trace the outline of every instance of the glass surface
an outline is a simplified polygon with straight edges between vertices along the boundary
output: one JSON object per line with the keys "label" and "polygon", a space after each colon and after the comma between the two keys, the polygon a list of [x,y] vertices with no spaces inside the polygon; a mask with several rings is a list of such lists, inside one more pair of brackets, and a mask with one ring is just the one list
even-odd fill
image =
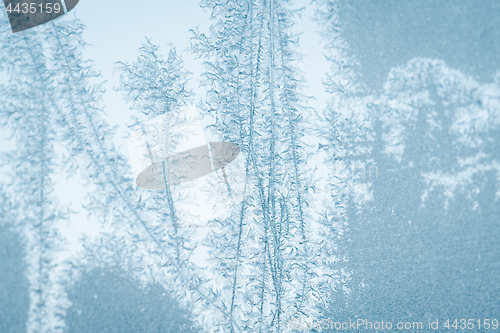
{"label": "glass surface", "polygon": [[0,12],[0,332],[395,332],[500,331],[500,4],[496,1],[359,1],[333,0],[295,1],[274,0],[96,1],[5,1]]}

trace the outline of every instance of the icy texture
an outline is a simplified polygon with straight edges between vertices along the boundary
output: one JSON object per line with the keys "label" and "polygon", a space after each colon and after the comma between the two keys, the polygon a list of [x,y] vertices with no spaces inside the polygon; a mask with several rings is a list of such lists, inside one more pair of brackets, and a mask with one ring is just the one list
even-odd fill
{"label": "icy texture", "polygon": [[0,332],[12,333],[21,332],[25,330],[30,301],[28,291],[29,285],[27,277],[25,275],[26,266],[23,261],[24,250],[21,241],[17,235],[5,225],[0,222],[0,298],[2,301],[0,303]]}
{"label": "icy texture", "polygon": [[[498,274],[499,246],[497,240],[500,234],[498,193],[500,186],[498,169],[500,128],[499,119],[500,84],[492,58],[499,42],[492,42],[479,60],[482,66],[493,66],[486,83],[482,83],[461,71],[450,67],[442,60],[411,56],[399,66],[392,62],[381,90],[375,92],[364,85],[380,74],[380,53],[364,54],[377,46],[369,44],[374,41],[390,48],[395,39],[370,36],[370,42],[364,44],[361,36],[352,36],[352,31],[375,33],[369,19],[364,26],[348,26],[346,22],[355,17],[338,17],[356,7],[360,16],[377,15],[385,12],[381,6],[368,1],[362,9],[342,1],[316,1],[321,6],[318,15],[326,41],[332,67],[327,86],[333,97],[325,113],[325,120],[321,123],[328,139],[326,146],[331,157],[328,162],[339,165],[351,163],[372,165],[377,172],[342,175],[332,186],[338,208],[332,205],[332,212],[345,212],[341,219],[348,222],[344,240],[339,243],[340,251],[346,253],[345,270],[350,273],[346,292],[332,292],[331,305],[323,314],[341,321],[358,317],[374,321],[422,321],[453,318],[482,318],[498,316],[499,285],[496,278]],[[419,53],[425,53],[446,40],[420,39],[417,33],[411,38],[396,45],[420,45]],[[377,22],[392,36],[401,32],[393,22],[409,13],[397,7],[392,21]],[[371,200],[363,205],[341,205],[349,188],[354,188],[354,204],[358,195]],[[483,25],[475,21],[493,4],[487,3],[466,19],[477,29]],[[369,185],[367,193],[357,181],[364,179]],[[456,6],[456,16],[465,15],[462,6]],[[398,2],[398,6],[416,6],[422,9],[422,5]],[[443,58],[450,59],[453,49],[442,53]],[[440,13],[446,6],[426,10]],[[496,21],[484,14],[485,24]],[[482,42],[492,37],[486,34]],[[394,50],[393,56],[402,56]],[[471,65],[471,60],[461,68]]]}
{"label": "icy texture", "polygon": [[[364,61],[341,20],[341,2],[326,0],[313,1],[330,65],[324,87],[332,95],[325,110],[310,110],[301,91],[303,78],[297,67],[300,63],[290,3],[284,0],[227,1],[205,0],[201,4],[212,14],[210,32],[193,31],[191,51],[204,60],[203,84],[208,94],[196,106],[213,119],[212,135],[241,148],[239,156],[225,167],[187,183],[166,185],[155,191],[136,187],[136,175],[154,160],[205,144],[200,123],[177,131],[167,124],[186,121],[186,108],[195,101],[181,57],[173,47],[164,59],[158,46],[146,39],[135,62],[118,64],[119,90],[135,113],[130,130],[133,141],[130,160],[112,146],[114,130],[104,119],[103,88],[91,62],[82,59],[84,25],[77,20],[57,20],[15,35],[9,30],[6,14],[1,9],[0,68],[9,78],[0,88],[0,124],[12,133],[13,150],[2,156],[2,167],[9,170],[0,190],[0,237],[17,250],[15,266],[7,257],[1,259],[13,267],[0,283],[4,287],[22,270],[26,278],[14,286],[26,294],[15,302],[16,319],[7,322],[0,316],[0,327],[22,327],[30,333],[116,329],[153,330],[152,325],[173,331],[240,332],[292,332],[291,322],[323,319],[418,320],[456,318],[492,318],[498,315],[500,160],[500,74],[482,83],[444,60],[414,56],[391,64],[378,91],[367,88]],[[80,176],[88,194],[83,205],[90,221],[98,221],[101,227],[97,237],[81,239],[82,251],[70,251],[59,231],[75,215],[57,201],[54,178],[61,173]],[[178,322],[167,329],[159,309],[166,309]],[[151,156],[140,132],[153,141]],[[111,308],[116,295],[118,310],[96,311],[96,307]],[[2,312],[12,304],[0,299]],[[122,317],[129,310],[138,316]]]}
{"label": "icy texture", "polygon": [[69,298],[73,305],[68,311],[66,318],[68,333],[77,332],[87,333],[92,332],[102,332],[131,333],[140,332],[189,333],[198,331],[194,324],[190,321],[188,312],[180,310],[177,303],[169,297],[166,291],[159,285],[142,286],[118,268],[105,270],[97,269],[84,274],[76,285],[69,292]]}

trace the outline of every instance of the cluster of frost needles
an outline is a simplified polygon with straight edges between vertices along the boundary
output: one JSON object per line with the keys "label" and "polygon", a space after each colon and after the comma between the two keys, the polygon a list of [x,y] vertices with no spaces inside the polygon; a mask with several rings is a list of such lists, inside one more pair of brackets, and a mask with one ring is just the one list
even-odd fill
{"label": "cluster of frost needles", "polygon": [[[113,146],[114,128],[107,123],[101,99],[106,92],[91,60],[82,59],[84,25],[79,20],[58,19],[34,29],[12,34],[4,9],[0,10],[0,70],[10,78],[0,86],[0,125],[10,133],[14,148],[2,156],[1,168],[9,175],[2,178],[0,193],[0,238],[19,239],[24,263],[19,285],[26,285],[27,315],[5,320],[0,304],[0,330],[11,333],[14,326],[31,333],[104,330],[101,319],[83,325],[84,311],[112,311],[77,305],[77,301],[93,302],[98,292],[121,284],[142,290],[131,300],[110,294],[115,307],[124,302],[139,303],[131,316],[146,313],[142,321],[124,329],[149,332],[151,321],[163,332],[292,332],[298,328],[293,323],[313,321],[336,314],[349,302],[353,275],[345,245],[357,211],[377,198],[372,189],[383,184],[382,170],[397,169],[401,177],[414,177],[422,207],[438,197],[445,211],[457,195],[466,195],[474,211],[481,208],[481,189],[494,183],[493,200],[500,200],[500,140],[500,74],[492,84],[481,84],[440,60],[417,58],[391,71],[382,92],[373,95],[359,80],[359,66],[342,37],[335,0],[317,0],[312,2],[330,66],[324,85],[331,97],[325,110],[314,110],[306,106],[308,98],[302,94],[303,77],[299,69],[298,36],[292,32],[296,14],[288,0],[202,0],[201,6],[212,12],[209,32],[192,31],[191,51],[202,59],[206,69],[199,84],[206,88],[206,96],[195,96],[189,88],[189,72],[173,46],[165,57],[160,47],[146,38],[134,63],[116,63],[120,78],[119,90],[135,114],[133,121],[137,126],[160,115],[174,119],[199,97],[198,108],[215,121],[207,130],[242,149],[235,168],[217,172],[204,183],[202,198],[231,197],[226,212],[207,221],[206,228],[188,227],[201,201],[192,184],[181,187],[167,184],[163,190],[148,190],[137,187],[128,159]],[[82,239],[82,250],[68,255],[68,245],[59,229],[75,214],[61,203],[54,190],[56,175],[80,176],[88,192],[84,207],[89,220],[98,221],[102,228],[97,238]],[[167,326],[164,310],[147,313],[148,301],[170,313]],[[206,257],[202,266],[195,256],[201,249]],[[169,135],[170,145],[183,140],[181,136]],[[103,287],[83,283],[88,280],[102,281]],[[492,182],[476,182],[484,174]],[[327,330],[320,326],[310,330]]]}

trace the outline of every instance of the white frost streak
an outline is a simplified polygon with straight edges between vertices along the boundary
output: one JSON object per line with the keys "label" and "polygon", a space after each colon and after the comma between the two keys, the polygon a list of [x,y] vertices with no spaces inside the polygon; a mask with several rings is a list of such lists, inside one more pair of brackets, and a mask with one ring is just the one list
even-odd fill
{"label": "white frost streak", "polygon": [[[466,186],[474,186],[469,193],[471,197],[480,191],[479,185],[474,183],[474,177],[489,172],[496,172],[498,180],[500,173],[498,162],[482,152],[493,139],[488,137],[488,133],[498,128],[500,124],[500,71],[494,82],[489,84],[481,84],[459,71],[448,68],[443,61],[417,58],[408,62],[407,67],[392,69],[385,87],[385,95],[381,97],[378,103],[384,109],[381,120],[387,133],[382,136],[385,143],[385,153],[393,156],[395,160],[401,161],[407,144],[408,137],[406,131],[411,127],[417,126],[419,114],[424,111],[428,132],[422,133],[422,137],[430,137],[436,132],[454,136],[455,143],[466,149],[474,149],[476,155],[458,161],[458,165],[452,166],[447,170],[423,172],[422,175],[427,187],[421,198],[424,202],[433,190],[439,187],[443,187],[446,200],[445,207],[448,207],[449,200],[453,198],[457,190],[464,190]],[[445,117],[450,118],[452,122],[448,129],[449,133],[445,133],[436,110],[438,102],[445,108]],[[500,199],[500,190],[496,193],[496,198]]]}
{"label": "white frost streak", "polygon": [[[466,162],[462,161],[458,162],[464,169],[454,173],[444,173],[440,172],[430,173],[425,173],[422,175],[427,187],[422,197],[422,201],[425,201],[428,197],[430,192],[439,187],[443,188],[446,199],[445,204],[445,208],[448,208],[450,201],[454,198],[456,191],[463,191],[471,185],[474,187],[469,192],[468,197],[472,200],[472,195],[480,193],[480,188],[478,185],[474,185],[474,177],[480,174],[491,172],[496,173],[497,180],[500,181],[500,163],[493,161],[489,163],[477,164],[482,155],[477,158],[470,159]],[[500,200],[500,188],[496,193],[496,200]]]}

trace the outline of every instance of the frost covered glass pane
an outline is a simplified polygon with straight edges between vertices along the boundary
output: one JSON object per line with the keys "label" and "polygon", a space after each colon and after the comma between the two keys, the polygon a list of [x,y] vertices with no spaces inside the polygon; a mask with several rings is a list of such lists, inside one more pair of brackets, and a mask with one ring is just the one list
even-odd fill
{"label": "frost covered glass pane", "polygon": [[461,329],[477,332],[497,330],[500,318],[500,72],[500,7],[496,1],[358,1],[336,0],[292,1],[278,0],[130,1],[82,2],[65,0],[61,14],[48,14],[46,21],[26,21],[41,2],[5,1],[0,10],[0,306],[0,332],[229,332],[442,331]]}

